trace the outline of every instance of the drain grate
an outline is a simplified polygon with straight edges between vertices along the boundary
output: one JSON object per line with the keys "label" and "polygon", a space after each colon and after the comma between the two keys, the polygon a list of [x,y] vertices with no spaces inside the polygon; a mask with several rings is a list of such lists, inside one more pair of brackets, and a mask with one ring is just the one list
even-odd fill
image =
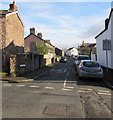
{"label": "drain grate", "polygon": [[65,105],[53,104],[49,104],[51,105],[47,105],[44,110],[43,114],[53,115],[62,116],[66,116],[66,111],[67,107]]}

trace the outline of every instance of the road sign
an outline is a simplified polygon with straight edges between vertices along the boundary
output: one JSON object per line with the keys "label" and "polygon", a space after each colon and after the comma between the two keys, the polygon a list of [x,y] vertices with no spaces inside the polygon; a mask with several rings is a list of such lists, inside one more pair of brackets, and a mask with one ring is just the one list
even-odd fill
{"label": "road sign", "polygon": [[34,42],[33,41],[30,45],[30,52],[35,52],[36,50],[36,43]]}
{"label": "road sign", "polygon": [[103,41],[103,50],[111,50],[111,40],[106,39],[104,40]]}
{"label": "road sign", "polygon": [[108,50],[111,50],[111,40],[107,39],[103,40],[103,50],[106,50],[106,71],[108,71]]}

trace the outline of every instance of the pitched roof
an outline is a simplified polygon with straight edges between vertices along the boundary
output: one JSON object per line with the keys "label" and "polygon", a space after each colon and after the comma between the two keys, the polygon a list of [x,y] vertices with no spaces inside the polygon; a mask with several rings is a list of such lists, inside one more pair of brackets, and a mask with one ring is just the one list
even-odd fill
{"label": "pitched roof", "polygon": [[4,15],[4,16],[10,13],[17,12],[17,10],[14,11],[10,10],[0,10],[0,15]]}
{"label": "pitched roof", "polygon": [[1,17],[8,16],[12,14],[17,14],[19,19],[21,22],[23,26],[24,26],[23,22],[20,16],[19,15],[18,11],[16,10],[17,11],[4,10],[0,10],[0,15]]}
{"label": "pitched roof", "polygon": [[74,48],[75,47],[72,47],[67,50],[70,50]]}
{"label": "pitched roof", "polygon": [[44,40],[36,35],[32,33],[31,33],[26,37],[25,36],[24,40],[30,36],[31,35],[33,35],[38,38],[42,40],[42,41],[47,43],[54,47],[56,46],[54,46],[50,43],[48,41]]}
{"label": "pitched roof", "polygon": [[38,38],[42,40],[43,42],[44,40],[43,39],[32,33],[29,34],[29,35],[24,38],[24,40],[30,36],[31,35],[33,35]]}
{"label": "pitched roof", "polygon": [[91,48],[89,47],[94,47],[96,44],[97,43],[92,43],[87,46],[88,47]]}
{"label": "pitched roof", "polygon": [[0,10],[0,15],[5,15],[10,12],[7,10]]}
{"label": "pitched roof", "polygon": [[111,8],[111,9],[108,20],[107,28],[106,28],[95,37],[95,39],[98,37],[107,30],[108,30],[108,26],[110,21],[113,10],[113,8]]}

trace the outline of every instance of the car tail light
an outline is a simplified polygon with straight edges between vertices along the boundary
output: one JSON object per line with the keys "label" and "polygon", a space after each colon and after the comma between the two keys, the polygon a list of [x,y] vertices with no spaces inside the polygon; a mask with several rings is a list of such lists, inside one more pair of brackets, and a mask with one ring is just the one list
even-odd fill
{"label": "car tail light", "polygon": [[80,70],[84,70],[84,68],[82,67],[80,67]]}
{"label": "car tail light", "polygon": [[99,72],[103,72],[103,69],[101,68],[100,67]]}

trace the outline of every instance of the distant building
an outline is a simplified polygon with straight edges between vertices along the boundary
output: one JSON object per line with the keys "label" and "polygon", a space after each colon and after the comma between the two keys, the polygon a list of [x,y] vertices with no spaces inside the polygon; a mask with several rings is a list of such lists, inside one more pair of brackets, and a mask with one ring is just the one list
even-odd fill
{"label": "distant building", "polygon": [[111,41],[111,48],[112,49],[108,50],[108,59],[107,57],[108,61],[108,67],[113,69],[113,33],[112,35],[113,29],[113,9],[112,7],[109,15],[109,19],[108,17],[105,21],[105,29],[101,32],[95,37],[97,46],[97,60],[102,66],[106,67],[107,63],[106,65],[106,52],[107,51],[103,50],[103,40],[107,40],[106,39]]}
{"label": "distant building", "polygon": [[81,45],[79,47],[79,54],[84,55],[89,55],[90,49],[88,46],[89,45],[92,43],[86,43],[83,41]]}
{"label": "distant building", "polygon": [[90,59],[93,60],[97,61],[97,57],[96,48],[96,43],[92,43],[87,46],[90,50],[89,51],[89,53]]}
{"label": "distant building", "polygon": [[76,48],[72,47],[73,48],[69,48],[66,52],[66,56],[73,56],[78,55],[78,50]]}
{"label": "distant building", "polygon": [[22,21],[19,15],[17,5],[16,7],[16,3],[14,0],[13,4],[10,4],[9,6],[9,10],[0,10],[0,26],[3,26],[1,27],[0,28],[0,38],[2,39],[1,42],[1,49],[3,54],[2,59],[2,68],[3,72],[8,72],[9,74],[10,68],[10,55],[12,54],[16,55],[15,54],[24,52],[24,26]]}
{"label": "distant building", "polygon": [[55,54],[58,56],[62,56],[62,50],[56,47],[55,50]]}

